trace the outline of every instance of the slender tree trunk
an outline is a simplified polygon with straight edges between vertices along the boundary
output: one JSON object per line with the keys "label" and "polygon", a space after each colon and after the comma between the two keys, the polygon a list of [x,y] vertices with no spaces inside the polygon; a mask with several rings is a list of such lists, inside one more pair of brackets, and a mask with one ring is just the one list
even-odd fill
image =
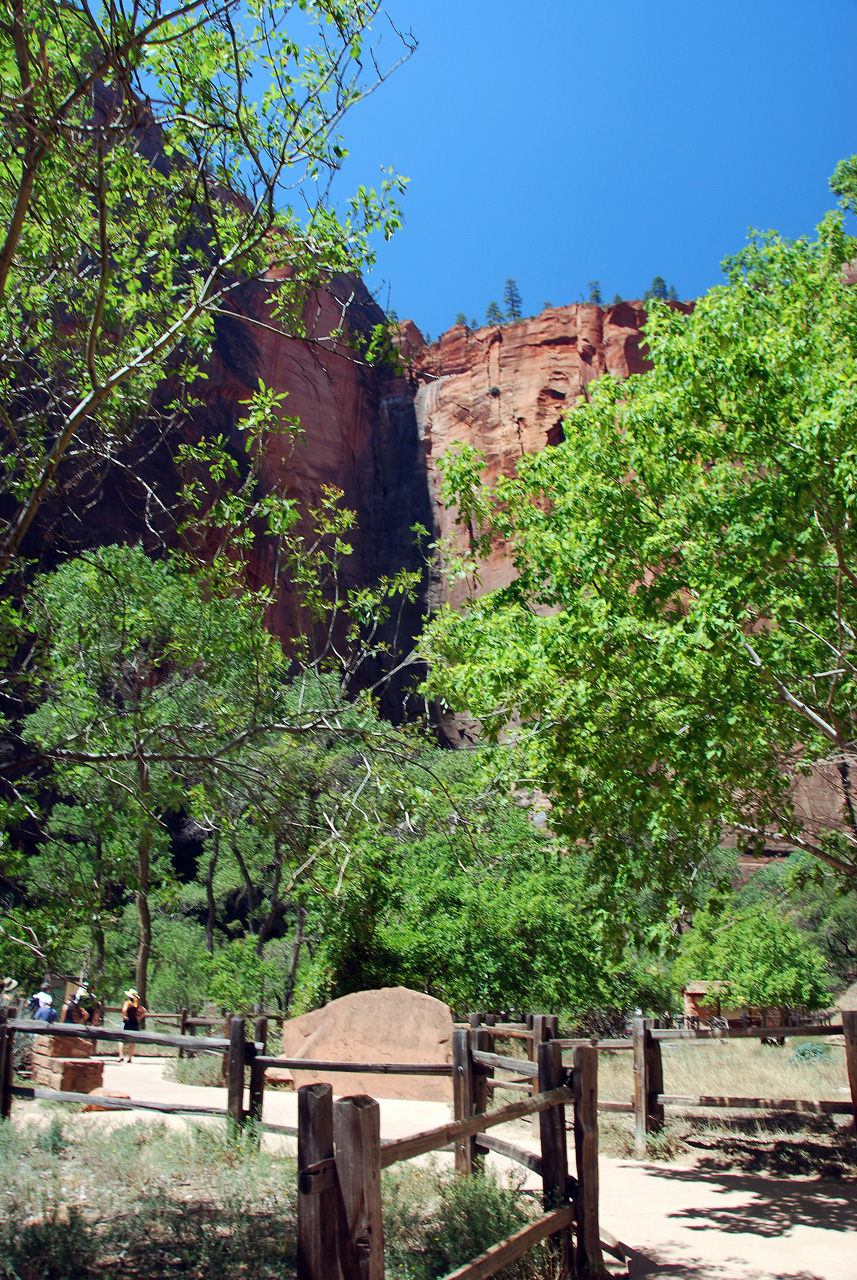
{"label": "slender tree trunk", "polygon": [[220,835],[217,831],[214,836],[212,852],[208,864],[205,883],[207,909],[205,929],[205,947],[208,954],[213,955],[213,939],[216,920],[216,907],[213,886],[214,876],[220,852]]}
{"label": "slender tree trunk", "polygon": [[94,985],[96,990],[100,995],[103,984],[105,964],[105,936],[103,927],[100,923],[93,929],[93,936],[95,952],[94,973]]}
{"label": "slender tree trunk", "polygon": [[149,780],[148,767],[143,759],[138,759],[138,774],[141,795],[144,805],[144,826],[138,842],[138,858],[136,902],[139,916],[138,948],[135,972],[135,984],[141,1004],[146,1005],[148,965],[151,953],[152,933],[149,899],[152,832],[148,814]]}
{"label": "slender tree trunk", "polygon": [[287,978],[284,1000],[284,1014],[288,1014],[291,1001],[293,996],[300,953],[304,937],[304,928],[306,913],[305,907],[298,903],[294,942],[289,971]]}
{"label": "slender tree trunk", "polygon": [[284,856],[280,841],[275,840],[275,870],[273,883],[270,896],[270,907],[265,917],[260,923],[257,936],[255,950],[256,956],[263,959],[263,951],[265,942],[270,933],[279,908],[278,894],[281,881]]}
{"label": "slender tree trunk", "polygon": [[105,891],[103,877],[103,843],[100,836],[96,839],[94,865],[94,879],[99,899],[99,910],[93,921],[91,932],[94,960],[94,968],[93,981],[96,989],[100,992],[103,982],[105,963],[105,937],[102,919],[105,896]]}
{"label": "slender tree trunk", "polygon": [[248,924],[250,932],[255,935],[258,928],[257,914],[258,900],[256,889],[245,862],[236,844],[233,842],[232,849],[244,881],[248,900]]}

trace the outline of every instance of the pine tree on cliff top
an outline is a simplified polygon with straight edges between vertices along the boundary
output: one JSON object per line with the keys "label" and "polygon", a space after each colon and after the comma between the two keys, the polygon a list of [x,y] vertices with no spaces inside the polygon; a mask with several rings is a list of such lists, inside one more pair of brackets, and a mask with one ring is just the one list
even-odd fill
{"label": "pine tree on cliff top", "polygon": [[510,278],[505,281],[504,290],[504,302],[506,319],[511,323],[519,321],[522,316],[522,299],[515,280]]}

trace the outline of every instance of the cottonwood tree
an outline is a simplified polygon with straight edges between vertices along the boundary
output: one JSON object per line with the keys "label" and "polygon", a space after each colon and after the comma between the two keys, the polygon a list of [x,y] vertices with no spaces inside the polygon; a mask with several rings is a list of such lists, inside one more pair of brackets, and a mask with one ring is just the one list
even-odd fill
{"label": "cottonwood tree", "polygon": [[[14,568],[33,522],[47,503],[63,518],[86,519],[108,467],[139,483],[140,423],[156,412],[161,438],[175,429],[188,405],[191,385],[211,348],[217,320],[241,312],[235,293],[248,282],[274,280],[266,322],[301,336],[312,335],[312,292],[331,275],[356,269],[369,257],[368,236],[377,229],[390,236],[399,221],[394,199],[402,181],[388,173],[377,193],[363,186],[333,207],[329,183],[346,154],[338,129],[344,114],[386,76],[366,38],[381,0],[187,0],[139,0],[91,6],[83,0],[8,0],[0,9],[0,131],[0,415],[2,419],[0,576]],[[160,497],[151,486],[144,494],[147,520],[158,523]],[[337,335],[314,333],[329,344]]]}
{"label": "cottonwood tree", "polygon": [[[178,554],[153,561],[139,548],[109,547],[85,555],[36,580],[27,602],[43,651],[31,693],[38,705],[24,720],[20,734],[35,766],[28,784],[17,782],[22,798],[36,803],[47,786],[68,804],[85,796],[91,845],[106,831],[124,850],[123,882],[133,893],[139,925],[135,983],[143,998],[152,946],[152,899],[170,875],[164,817],[171,810],[211,824],[210,810],[232,817],[220,840],[248,830],[273,858],[272,884],[251,904],[256,934],[263,941],[296,880],[322,858],[340,856],[353,801],[374,779],[372,744],[394,734],[320,662],[299,667],[264,626],[264,598],[248,593],[230,571],[217,564],[205,573]],[[324,742],[330,757],[336,744],[349,743],[349,769],[318,759]],[[55,833],[41,855],[44,868],[51,847],[57,857]]]}
{"label": "cottonwood tree", "polygon": [[[838,215],[829,215],[815,237],[790,242],[773,235],[758,238],[727,264],[728,282],[700,299],[689,316],[653,302],[646,329],[653,369],[621,383],[605,376],[564,422],[565,443],[520,462],[516,475],[484,490],[481,455],[465,450],[446,462],[447,495],[474,536],[457,572],[472,572],[498,539],[512,557],[517,577],[509,587],[487,593],[460,613],[444,611],[430,627],[423,649],[432,666],[429,689],[457,710],[469,709],[495,738],[517,716],[522,771],[551,791],[551,825],[588,847],[613,894],[631,899],[644,886],[683,893],[708,851],[724,838],[755,848],[772,839],[809,851],[823,867],[853,883],[857,875],[857,821],[852,779],[857,752],[857,436],[857,296],[845,273],[857,250]],[[832,786],[833,809],[800,810],[793,785],[807,774]]]}

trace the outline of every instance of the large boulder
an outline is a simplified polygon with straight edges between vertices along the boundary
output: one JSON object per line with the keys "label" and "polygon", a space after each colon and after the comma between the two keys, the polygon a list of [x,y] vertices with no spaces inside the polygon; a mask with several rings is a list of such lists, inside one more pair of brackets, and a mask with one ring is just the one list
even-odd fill
{"label": "large boulder", "polygon": [[[453,1022],[449,1006],[432,997],[400,986],[356,993],[336,999],[322,1008],[284,1023],[282,1037],[285,1057],[361,1063],[451,1063]],[[383,1098],[433,1101],[452,1101],[451,1077],[294,1070],[295,1088],[312,1082],[330,1082],[336,1095],[366,1094]]]}

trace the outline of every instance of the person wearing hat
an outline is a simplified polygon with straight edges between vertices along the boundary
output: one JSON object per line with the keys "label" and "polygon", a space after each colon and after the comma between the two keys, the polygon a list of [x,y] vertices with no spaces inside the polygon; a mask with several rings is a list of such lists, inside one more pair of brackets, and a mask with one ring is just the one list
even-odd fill
{"label": "person wearing hat", "polygon": [[59,1021],[56,1011],[52,1006],[53,1002],[53,998],[51,994],[42,992],[43,998],[33,1016],[35,1020],[43,1021],[50,1024]]}
{"label": "person wearing hat", "polygon": [[[147,1011],[140,1002],[137,990],[133,987],[125,991],[125,998],[121,1011],[123,1030],[133,1032],[139,1031],[141,1021],[145,1018]],[[124,1062],[123,1050],[127,1052],[127,1060],[130,1064],[133,1057],[134,1043],[130,1042],[126,1044],[119,1043],[119,1063]]]}
{"label": "person wearing hat", "polygon": [[70,997],[63,1011],[62,1021],[66,1023],[82,1024],[89,1021],[89,1013],[81,1002],[87,993],[84,987],[80,987],[75,994]]}

